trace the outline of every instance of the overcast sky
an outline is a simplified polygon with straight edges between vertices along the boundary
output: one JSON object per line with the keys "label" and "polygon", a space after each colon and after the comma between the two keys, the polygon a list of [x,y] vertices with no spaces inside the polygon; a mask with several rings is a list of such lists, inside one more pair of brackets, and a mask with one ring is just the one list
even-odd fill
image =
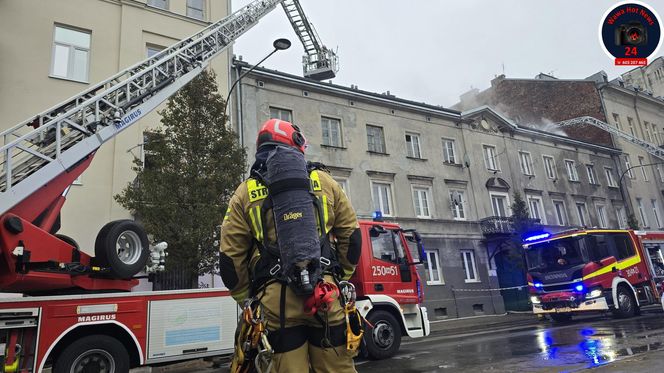
{"label": "overcast sky", "polygon": [[[541,72],[568,79],[584,78],[602,69],[612,78],[629,69],[615,66],[600,46],[598,34],[600,20],[609,7],[619,1],[579,0],[534,1],[530,0],[438,0],[326,0],[300,0],[306,14],[326,46],[338,50],[340,70],[333,82],[345,86],[358,85],[360,89],[380,93],[388,90],[397,97],[438,105],[449,106],[457,102],[460,94],[474,87],[481,90],[488,87],[492,78],[504,72],[508,78],[531,78]],[[289,50],[279,52],[263,63],[265,67],[302,76],[301,58],[303,49],[280,5],[239,39],[234,46],[234,53],[253,65],[272,50],[272,40],[281,37],[289,38],[293,44]],[[661,16],[664,12],[664,0],[644,1]],[[250,0],[232,0],[234,11],[247,4]],[[653,58],[662,55],[664,49],[660,49]]]}

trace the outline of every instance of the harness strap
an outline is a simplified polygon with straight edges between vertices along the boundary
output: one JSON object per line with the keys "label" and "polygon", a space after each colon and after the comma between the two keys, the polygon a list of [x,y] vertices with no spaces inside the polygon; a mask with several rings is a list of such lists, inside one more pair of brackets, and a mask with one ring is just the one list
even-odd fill
{"label": "harness strap", "polygon": [[304,310],[307,315],[316,315],[319,309],[325,312],[329,309],[330,304],[339,298],[339,288],[334,284],[321,281],[314,287],[314,293],[305,301]]}

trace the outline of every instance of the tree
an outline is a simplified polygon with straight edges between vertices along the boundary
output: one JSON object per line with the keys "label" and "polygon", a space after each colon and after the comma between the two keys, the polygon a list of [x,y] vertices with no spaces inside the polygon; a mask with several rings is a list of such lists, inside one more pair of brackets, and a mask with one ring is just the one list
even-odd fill
{"label": "tree", "polygon": [[529,232],[533,229],[533,219],[530,218],[529,213],[528,207],[526,203],[522,198],[520,193],[518,191],[514,191],[513,196],[514,201],[511,206],[512,212],[511,220],[514,228],[514,232],[517,237],[515,237],[520,243],[523,235]]}
{"label": "tree", "polygon": [[640,229],[638,220],[634,214],[635,213],[630,213],[628,217],[627,223],[629,228],[632,229],[636,230]]}
{"label": "tree", "polygon": [[218,268],[218,237],[217,226],[221,224],[230,197],[241,180],[245,170],[246,152],[239,145],[235,133],[226,127],[223,98],[217,91],[214,72],[204,71],[169,99],[164,110],[160,112],[162,127],[146,134],[144,141],[145,161],[135,160],[133,169],[137,174],[136,180],[125,187],[121,194],[115,196],[116,201],[129,210],[141,221],[154,241],[167,241],[169,255],[166,268],[180,267],[187,269],[191,286],[195,286],[198,274],[216,272]]}

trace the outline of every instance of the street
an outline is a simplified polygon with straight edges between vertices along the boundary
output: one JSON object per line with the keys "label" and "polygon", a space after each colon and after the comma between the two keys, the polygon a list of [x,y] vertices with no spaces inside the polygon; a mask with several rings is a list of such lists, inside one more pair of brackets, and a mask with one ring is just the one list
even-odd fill
{"label": "street", "polygon": [[[594,368],[594,371],[623,372],[648,372],[659,371],[659,364],[664,353],[661,349],[664,345],[664,314],[660,309],[651,307],[643,311],[641,316],[626,320],[616,319],[608,315],[582,316],[569,323],[554,324],[548,320],[537,321],[534,315],[513,315],[461,320],[431,324],[434,330],[430,336],[420,339],[405,339],[398,354],[391,359],[376,361],[361,359],[355,360],[358,373],[381,372],[400,372],[405,373],[428,372],[573,372]],[[165,372],[228,372],[228,363],[219,369],[187,366],[180,369],[166,369]]]}

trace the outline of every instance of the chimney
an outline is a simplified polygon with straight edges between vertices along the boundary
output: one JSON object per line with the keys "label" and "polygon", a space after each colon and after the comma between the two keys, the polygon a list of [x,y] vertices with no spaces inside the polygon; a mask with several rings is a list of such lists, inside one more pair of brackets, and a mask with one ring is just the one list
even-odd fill
{"label": "chimney", "polygon": [[500,74],[502,75],[499,75],[493,79],[491,81],[491,86],[494,87],[501,81],[505,79],[505,74]]}

